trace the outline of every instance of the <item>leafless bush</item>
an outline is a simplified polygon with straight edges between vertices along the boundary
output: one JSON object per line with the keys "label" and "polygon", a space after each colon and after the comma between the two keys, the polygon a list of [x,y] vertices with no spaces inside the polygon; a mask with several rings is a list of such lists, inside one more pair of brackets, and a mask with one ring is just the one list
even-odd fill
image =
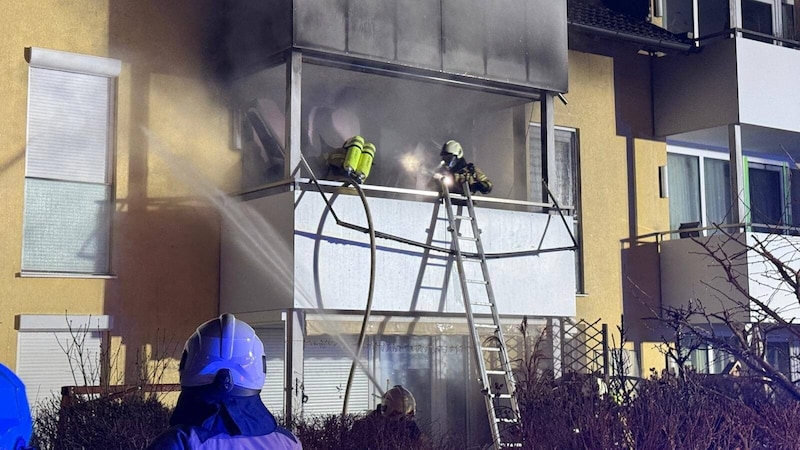
{"label": "leafless bush", "polygon": [[[302,443],[304,450],[411,450],[462,450],[466,448],[463,432],[460,436],[451,435],[431,436],[425,435],[420,439],[415,439],[410,436],[407,429],[402,421],[392,420],[371,420],[363,414],[349,414],[344,416],[338,415],[317,416],[296,422],[290,427],[295,432]],[[354,427],[357,421],[361,421],[361,426]]]}
{"label": "leafless bush", "polygon": [[107,345],[98,353],[86,347],[86,338],[92,331],[88,326],[74,328],[66,315],[70,339],[59,343],[70,366],[75,386],[83,389],[81,394],[75,394],[73,390],[68,390],[69,395],[61,397],[55,395],[35,406],[34,413],[34,428],[33,445],[41,450],[82,449],[144,449],[153,438],[168,427],[169,409],[160,402],[159,394],[148,393],[147,385],[160,382],[166,371],[176,347],[175,341],[158,332],[153,345],[148,347],[146,352],[137,352],[137,358],[131,363],[137,379],[122,386],[109,384],[109,374],[113,373],[119,361],[119,349],[110,355]]}
{"label": "leafless bush", "polygon": [[99,449],[118,450],[141,450],[162,431],[168,428],[169,410],[154,398],[141,398],[136,395],[122,398],[102,397],[94,399],[84,399],[78,398],[66,404],[54,397],[40,405],[34,420],[35,433],[32,442],[35,449],[46,450]]}

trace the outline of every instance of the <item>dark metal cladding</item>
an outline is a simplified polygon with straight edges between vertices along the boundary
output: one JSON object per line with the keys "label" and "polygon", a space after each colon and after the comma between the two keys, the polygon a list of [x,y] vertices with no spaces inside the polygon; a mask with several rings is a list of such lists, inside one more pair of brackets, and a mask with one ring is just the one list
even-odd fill
{"label": "dark metal cladding", "polygon": [[462,77],[476,82],[506,83],[526,89],[543,89],[563,92],[567,91],[567,35],[566,0],[384,0],[263,0],[246,2],[229,1],[226,28],[228,34],[222,43],[234,72],[241,74],[291,47],[313,50],[318,56],[328,54],[336,58],[356,58],[369,66],[370,60],[384,68],[396,65],[399,72],[407,69],[433,71],[445,77]]}

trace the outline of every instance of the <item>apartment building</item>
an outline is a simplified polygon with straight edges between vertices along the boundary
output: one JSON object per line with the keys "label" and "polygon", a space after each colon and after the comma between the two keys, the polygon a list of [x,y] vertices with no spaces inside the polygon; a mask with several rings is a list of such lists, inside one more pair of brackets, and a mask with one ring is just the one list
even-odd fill
{"label": "apartment building", "polygon": [[[791,85],[796,68],[794,4],[784,1],[654,2],[505,0],[500,4],[477,1],[316,2],[297,0],[163,6],[156,2],[109,2],[102,11],[49,2],[13,9],[4,21],[9,35],[0,48],[7,87],[0,159],[3,206],[0,360],[20,373],[34,402],[62,385],[81,384],[66,354],[75,334],[84,336],[93,382],[135,383],[161,366],[168,369],[159,382],[175,382],[178,347],[200,322],[226,311],[252,324],[268,347],[268,377],[262,397],[271,409],[291,415],[340,413],[347,394],[349,412],[372,410],[385,388],[402,383],[417,396],[419,416],[449,430],[476,430],[471,440],[483,443],[488,433],[453,256],[431,248],[449,246],[450,235],[432,178],[443,142],[454,138],[495,184],[490,195],[474,196],[497,304],[512,353],[520,357],[527,338],[519,332],[523,321],[545,336],[555,375],[574,369],[563,351],[577,321],[608,325],[607,345],[626,348],[635,376],[666,363],[656,348],[664,336],[647,318],[692,299],[701,299],[711,273],[689,245],[714,237],[712,224],[738,224],[743,242],[770,227],[794,224],[790,201],[798,134]],[[355,134],[377,147],[371,174],[361,186],[367,200],[331,172],[326,157]],[[605,356],[589,348],[580,356],[601,371]],[[787,358],[797,346],[787,338],[770,345]],[[354,352],[360,340],[359,369],[348,384]],[[714,348],[697,351],[697,361],[714,361]],[[377,234],[372,260],[367,213]],[[681,239],[680,226],[692,226],[694,239]],[[363,318],[372,291],[369,321]]]}

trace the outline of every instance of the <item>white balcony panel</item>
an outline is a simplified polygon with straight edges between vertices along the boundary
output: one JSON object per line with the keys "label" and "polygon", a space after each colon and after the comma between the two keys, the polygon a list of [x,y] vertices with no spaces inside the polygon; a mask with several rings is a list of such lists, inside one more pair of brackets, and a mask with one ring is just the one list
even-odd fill
{"label": "white balcony panel", "polygon": [[798,73],[800,75],[800,51],[749,39],[736,38],[739,107],[741,123],[795,132],[800,132],[800,96],[800,92],[796,89]]}
{"label": "white balcony panel", "polygon": [[[765,320],[758,315],[758,309],[753,300],[764,303],[786,320],[795,320],[800,317],[797,296],[775,269],[774,265],[767,262],[766,253],[753,250],[745,250],[745,243],[750,248],[762,241],[768,252],[794,269],[800,268],[798,259],[799,237],[771,235],[760,233],[739,233],[734,239],[715,236],[692,239],[677,239],[661,243],[661,287],[662,305],[667,308],[685,307],[690,302],[699,302],[710,315],[726,311],[737,321]],[[729,271],[711,256],[711,251],[728,262]],[[729,280],[729,273],[746,292],[739,292]],[[697,317],[701,321],[705,320],[701,317]]]}
{"label": "white balcony panel", "polygon": [[741,124],[746,128],[743,137],[750,150],[755,149],[780,152],[777,143],[790,147],[790,142],[784,137],[774,143],[764,143],[763,131],[756,133],[758,127],[789,132],[800,132],[800,93],[795,87],[797,76],[800,71],[800,51],[750,39],[739,37],[710,43],[703,46],[702,51],[686,55],[673,55],[655,60],[654,90],[655,132],[657,136],[669,136],[678,140],[703,142],[704,138],[690,132],[715,130],[714,144],[727,148],[727,124]]}
{"label": "white balcony panel", "polygon": [[[795,291],[778,271],[775,265],[768,260],[773,256],[791,269],[788,273],[800,269],[800,237],[761,233],[747,233],[748,253],[749,291],[751,296],[778,313],[784,319],[797,321],[800,317],[800,299]],[[754,307],[752,320],[757,320],[758,318]],[[763,247],[764,250],[755,250]]]}
{"label": "white balcony panel", "polygon": [[[324,214],[324,202],[318,193],[307,192],[299,195],[295,211],[296,229],[294,243],[295,268],[297,288],[296,307],[309,309],[344,310],[363,310],[367,300],[370,265],[368,234],[338,226],[329,214]],[[373,308],[378,311],[459,313],[464,311],[454,265],[448,266],[446,257],[434,252],[425,265],[423,248],[385,239],[378,239],[377,265]],[[501,314],[519,315],[574,316],[575,310],[574,251],[561,251],[530,256],[490,260],[489,266],[498,308]],[[542,248],[570,246],[571,241],[564,225],[557,216],[480,208],[476,211],[486,252],[493,253],[532,249],[542,240]],[[434,210],[434,203],[376,198],[369,198],[369,205],[376,230],[420,242],[426,241]],[[361,200],[356,196],[348,195],[335,198],[334,207],[341,220],[363,226],[367,226]],[[447,231],[444,208],[440,209],[432,234],[434,246],[449,247],[450,236]],[[479,300],[483,289],[470,289],[474,300]],[[479,268],[479,264],[472,264],[474,270]]]}

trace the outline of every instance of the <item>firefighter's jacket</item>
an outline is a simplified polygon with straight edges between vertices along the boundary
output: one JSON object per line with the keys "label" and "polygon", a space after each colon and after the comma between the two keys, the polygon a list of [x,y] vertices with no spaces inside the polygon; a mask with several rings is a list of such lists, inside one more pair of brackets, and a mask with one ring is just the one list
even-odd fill
{"label": "firefighter's jacket", "polygon": [[278,426],[273,416],[257,395],[248,397],[230,397],[214,401],[210,401],[182,392],[170,421],[171,427],[159,436],[148,446],[148,450],[259,450],[263,449],[278,450],[302,450],[302,446],[297,438],[289,431]]}
{"label": "firefighter's jacket", "polygon": [[489,178],[478,168],[471,163],[468,163],[458,170],[453,172],[454,185],[451,191],[458,193],[463,193],[462,185],[466,182],[471,193],[479,192],[483,194],[488,194],[492,191],[493,184]]}

